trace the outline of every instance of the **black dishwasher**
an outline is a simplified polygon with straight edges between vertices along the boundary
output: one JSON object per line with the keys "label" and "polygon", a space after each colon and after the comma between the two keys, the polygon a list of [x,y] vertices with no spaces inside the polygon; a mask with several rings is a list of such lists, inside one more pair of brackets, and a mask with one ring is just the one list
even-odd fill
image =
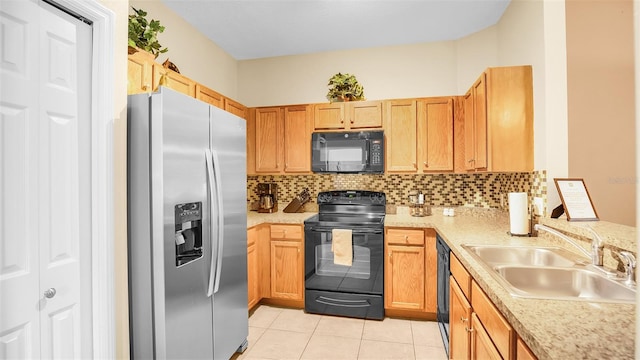
{"label": "black dishwasher", "polygon": [[446,353],[449,354],[449,292],[450,262],[449,264],[450,254],[450,249],[438,233],[436,245],[438,254],[437,299],[437,318]]}

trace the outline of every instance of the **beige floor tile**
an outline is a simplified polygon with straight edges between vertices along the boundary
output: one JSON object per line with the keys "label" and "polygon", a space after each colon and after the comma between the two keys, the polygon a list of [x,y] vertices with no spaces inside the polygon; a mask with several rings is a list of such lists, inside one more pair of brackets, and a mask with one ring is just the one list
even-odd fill
{"label": "beige floor tile", "polygon": [[303,310],[295,309],[283,309],[276,319],[271,323],[270,329],[274,329],[308,333],[312,333],[315,329],[322,316],[314,314],[306,314]]}
{"label": "beige floor tile", "polygon": [[350,338],[361,339],[365,321],[366,320],[334,316],[322,316],[313,335],[325,335],[338,336]]}
{"label": "beige floor tile", "polygon": [[413,338],[413,344],[419,346],[444,347],[443,342],[437,322],[433,321],[424,321],[410,320]]}
{"label": "beige floor tile", "polygon": [[447,360],[448,358],[444,349],[444,346],[435,346],[437,347],[416,345],[415,348],[415,354],[416,360]]}
{"label": "beige floor tile", "polygon": [[268,306],[260,305],[253,313],[249,318],[249,326],[252,327],[268,328],[283,310],[284,309]]}
{"label": "beige floor tile", "polygon": [[251,349],[246,352],[243,359],[277,359],[282,360],[299,359],[308,343],[311,334],[307,333],[287,331],[272,329],[267,329],[264,333]]}
{"label": "beige floor tile", "polygon": [[389,360],[392,359],[396,359],[411,360],[415,358],[413,345],[409,344],[369,340],[362,340],[361,343],[358,359],[366,360],[381,359]]}
{"label": "beige floor tile", "polygon": [[358,359],[358,355],[360,344],[360,339],[349,338],[338,336],[330,336],[313,334],[303,354],[301,359],[319,359],[323,360],[332,359],[345,359],[354,360]]}
{"label": "beige floor tile", "polygon": [[386,318],[381,321],[367,320],[365,321],[362,339],[365,340],[372,340],[390,342],[409,344],[413,344],[413,340],[410,321],[390,318]]}

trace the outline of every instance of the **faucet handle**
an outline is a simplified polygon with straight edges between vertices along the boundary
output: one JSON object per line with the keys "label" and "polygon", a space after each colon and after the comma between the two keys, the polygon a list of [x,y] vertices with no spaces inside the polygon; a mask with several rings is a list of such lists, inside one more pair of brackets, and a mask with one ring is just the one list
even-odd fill
{"label": "faucet handle", "polygon": [[632,284],[635,283],[634,278],[634,272],[636,265],[636,260],[635,256],[631,253],[626,251],[622,251],[618,254],[625,267],[625,272],[626,278],[625,282],[628,284]]}

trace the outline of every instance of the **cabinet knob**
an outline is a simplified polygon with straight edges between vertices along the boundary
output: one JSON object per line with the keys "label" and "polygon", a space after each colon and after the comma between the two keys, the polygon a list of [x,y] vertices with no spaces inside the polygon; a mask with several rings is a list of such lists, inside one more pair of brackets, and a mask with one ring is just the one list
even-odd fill
{"label": "cabinet knob", "polygon": [[469,161],[467,162],[471,163],[475,161],[474,159],[467,160]]}
{"label": "cabinet knob", "polygon": [[463,323],[468,321],[468,318],[461,317],[460,319],[462,323],[463,321]]}
{"label": "cabinet knob", "polygon": [[351,124],[354,124],[354,120],[352,118],[350,121]]}
{"label": "cabinet knob", "polygon": [[426,160],[424,163],[423,163],[425,167],[428,167],[428,164]]}
{"label": "cabinet knob", "polygon": [[465,330],[470,333],[474,331],[474,330],[473,328],[465,327]]}

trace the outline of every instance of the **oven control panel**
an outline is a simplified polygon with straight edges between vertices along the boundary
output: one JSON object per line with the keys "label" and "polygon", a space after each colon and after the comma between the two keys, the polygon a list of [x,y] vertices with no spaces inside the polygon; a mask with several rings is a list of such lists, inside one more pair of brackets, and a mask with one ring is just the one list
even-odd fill
{"label": "oven control panel", "polygon": [[370,204],[375,204],[386,205],[386,196],[384,192],[379,192],[360,190],[337,190],[333,191],[319,192],[317,200],[317,204],[361,204],[365,205]]}

